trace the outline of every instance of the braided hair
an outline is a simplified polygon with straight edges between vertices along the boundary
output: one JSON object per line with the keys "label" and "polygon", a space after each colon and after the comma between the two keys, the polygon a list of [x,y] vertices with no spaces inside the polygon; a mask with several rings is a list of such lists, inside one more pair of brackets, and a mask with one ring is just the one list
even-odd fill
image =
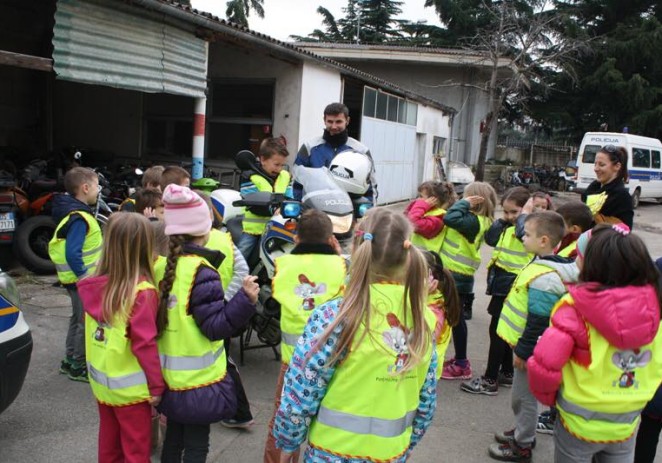
{"label": "braided hair", "polygon": [[190,240],[190,237],[183,235],[170,235],[169,248],[164,276],[159,285],[159,302],[157,314],[157,331],[160,336],[167,326],[167,312],[169,303],[170,295],[174,282],[177,264],[179,258],[183,253],[183,247],[185,242]]}

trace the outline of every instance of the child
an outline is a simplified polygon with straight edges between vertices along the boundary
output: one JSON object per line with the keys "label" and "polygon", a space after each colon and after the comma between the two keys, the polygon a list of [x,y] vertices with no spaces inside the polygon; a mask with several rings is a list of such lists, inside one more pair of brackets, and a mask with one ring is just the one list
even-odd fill
{"label": "child", "polygon": [[502,198],[503,217],[495,221],[485,235],[485,242],[495,248],[491,260],[488,265],[487,294],[492,296],[487,310],[491,317],[489,332],[490,341],[487,365],[484,375],[462,384],[460,389],[466,392],[492,396],[497,394],[499,386],[512,387],[513,369],[513,357],[512,350],[506,342],[497,335],[497,327],[504,302],[519,272],[533,259],[534,255],[526,251],[514,225],[524,206],[529,201],[530,193],[525,187],[516,187],[507,191]]}
{"label": "child", "polygon": [[[433,334],[433,338],[435,342],[437,358],[443,359],[450,341],[451,335],[451,329],[458,324],[461,316],[461,309],[458,295],[454,280],[450,272],[443,267],[443,262],[437,253],[432,251],[428,251],[424,253],[428,266],[430,274],[430,292],[428,296],[428,307],[434,314],[436,318],[436,322]],[[438,367],[436,377],[440,380],[442,372]]]}
{"label": "child", "polygon": [[[296,245],[290,254],[279,257],[275,260],[276,272],[272,283],[273,289],[273,297],[281,304],[281,347],[282,363],[276,386],[276,403],[273,417],[269,425],[264,457],[264,463],[280,463],[281,451],[276,447],[272,431],[276,413],[280,405],[284,377],[298,340],[304,331],[308,318],[316,307],[339,295],[346,279],[346,261],[339,255],[341,251],[339,243],[333,234],[333,226],[330,218],[321,211],[311,209],[303,213],[297,225]],[[294,453],[292,461],[298,461],[298,453]]]}
{"label": "child", "polygon": [[191,176],[189,172],[183,168],[178,166],[167,166],[163,171],[161,175],[160,181],[161,191],[165,192],[165,189],[168,185],[173,184],[181,186],[189,187],[190,185]]}
{"label": "child", "polygon": [[60,373],[68,375],[69,379],[77,381],[88,382],[85,354],[85,333],[83,321],[83,309],[76,286],[78,280],[95,272],[97,262],[101,255],[103,241],[101,230],[90,207],[96,203],[99,192],[98,176],[92,169],[81,167],[74,167],[65,174],[64,183],[67,194],[55,195],[53,201],[53,217],[58,224],[53,237],[49,243],[49,256],[55,265],[59,281],[65,287],[72,301],[72,313],[66,339],[66,355],[60,366]]}
{"label": "child", "polygon": [[165,167],[157,165],[146,169],[141,179],[142,189],[125,199],[120,205],[119,210],[122,212],[135,212],[136,198],[140,191],[151,190],[161,192],[161,188],[160,184],[161,180],[161,176]]}
{"label": "child", "polygon": [[276,416],[273,432],[277,446],[283,453],[280,461],[285,462],[307,438],[309,443],[304,456],[305,461],[344,461],[348,463],[375,461],[404,462],[430,425],[436,405],[436,354],[431,347],[431,329],[435,324],[434,315],[425,307],[428,288],[428,270],[422,253],[408,241],[412,228],[404,216],[382,208],[370,209],[359,225],[354,238],[349,281],[343,298],[333,299],[314,310],[296,347],[285,377],[281,403]]}
{"label": "child", "polygon": [[161,191],[150,189],[143,189],[136,195],[135,208],[135,212],[143,215],[151,220],[163,220],[164,210]]}
{"label": "child", "polygon": [[571,201],[560,206],[556,211],[563,217],[566,229],[564,238],[562,240],[556,253],[564,257],[569,257],[573,259],[576,257],[576,246],[578,237],[584,232],[590,229],[593,225],[593,218],[589,207],[581,201]]}
{"label": "child", "polygon": [[533,204],[533,212],[538,212],[544,210],[554,210],[551,198],[549,194],[539,191],[532,194]]}
{"label": "child", "polygon": [[159,311],[167,316],[166,327],[158,341],[164,379],[168,387],[158,409],[169,419],[162,452],[162,462],[180,462],[183,454],[185,461],[204,461],[208,452],[210,424],[233,416],[237,407],[233,382],[227,371],[226,355],[222,340],[228,337],[240,326],[244,326],[255,312],[255,305],[259,288],[254,277],[245,277],[242,289],[228,302],[224,302],[224,294],[217,268],[221,257],[220,253],[205,248],[211,226],[209,208],[199,196],[187,188],[171,184],[164,191],[166,233],[170,238],[170,247],[164,270],[159,268],[163,261],[157,261],[154,272],[165,276],[159,283],[160,290]]}
{"label": "child", "polygon": [[409,205],[405,211],[414,228],[414,232],[412,236],[412,243],[428,250],[436,252],[440,249],[443,238],[442,230],[443,226],[443,218],[448,207],[452,206],[456,199],[455,192],[451,183],[428,181],[423,183],[419,186],[418,191],[421,197],[415,200]]}
{"label": "child", "polygon": [[555,461],[560,463],[602,461],[633,462],[635,442],[634,434],[639,423],[641,411],[657,390],[662,374],[662,334],[659,330],[662,287],[659,274],[642,240],[622,224],[597,226],[579,238],[577,263],[580,267],[579,284],[570,287],[569,292],[556,307],[552,315],[551,326],[543,335],[528,362],[530,387],[536,398],[543,404],[556,405],[559,415],[554,432]]}
{"label": "child", "polygon": [[98,402],[100,420],[98,462],[146,462],[150,460],[152,441],[151,429],[152,405],[158,405],[165,388],[157,346],[157,322],[158,294],[153,282],[152,257],[152,231],[147,219],[137,214],[120,214],[111,216],[105,230],[104,251],[95,276],[79,281],[78,288],[85,311],[86,336],[85,341],[91,389]]}
{"label": "child", "polygon": [[470,379],[472,375],[471,366],[466,354],[468,334],[466,320],[471,319],[472,314],[474,275],[480,264],[480,255],[479,251],[485,233],[492,223],[496,204],[496,194],[494,190],[489,184],[482,182],[473,182],[465,187],[463,199],[455,203],[447,212],[444,218],[445,228],[443,241],[439,253],[445,268],[451,272],[455,281],[462,307],[463,314],[458,325],[453,328],[453,340],[455,351],[455,357],[444,363],[442,379]]}
{"label": "child", "polygon": [[[289,153],[280,139],[268,138],[261,143],[259,152],[260,172],[250,171],[242,173],[241,195],[245,195],[258,192],[266,192],[281,193],[289,198],[293,198],[291,177],[289,171],[282,169],[286,164]],[[271,215],[266,208],[248,208],[245,213],[243,221],[243,234],[239,240],[238,247],[250,265],[252,261],[251,255],[266,227]]]}
{"label": "child", "polygon": [[538,339],[548,326],[551,310],[556,303],[566,292],[564,283],[576,281],[578,272],[576,264],[570,260],[554,255],[554,250],[564,235],[565,227],[561,215],[551,211],[542,211],[527,215],[524,225],[524,233],[522,240],[525,249],[537,256],[518,275],[504,303],[497,327],[497,334],[514,349],[514,371],[511,402],[515,420],[515,428],[495,435],[498,444],[490,445],[489,452],[490,457],[503,461],[531,461],[538,415],[536,399],[528,388],[526,361],[531,355]]}

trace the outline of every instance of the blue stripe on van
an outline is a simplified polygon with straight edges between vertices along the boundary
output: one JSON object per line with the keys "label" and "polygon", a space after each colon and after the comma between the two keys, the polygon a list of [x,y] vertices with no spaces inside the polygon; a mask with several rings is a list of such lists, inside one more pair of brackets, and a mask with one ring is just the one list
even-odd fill
{"label": "blue stripe on van", "polygon": [[662,180],[662,171],[658,170],[629,170],[629,175],[631,179],[636,180],[643,181]]}
{"label": "blue stripe on van", "polygon": [[13,327],[16,323],[18,319],[19,314],[19,310],[11,303],[4,298],[5,297],[0,296],[0,333],[8,330]]}

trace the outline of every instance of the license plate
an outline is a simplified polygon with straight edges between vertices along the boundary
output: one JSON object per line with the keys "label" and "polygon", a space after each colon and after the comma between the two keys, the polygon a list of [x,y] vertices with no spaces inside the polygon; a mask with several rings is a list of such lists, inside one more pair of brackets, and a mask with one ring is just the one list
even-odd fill
{"label": "license plate", "polygon": [[0,232],[13,231],[15,230],[15,221],[13,212],[9,212],[7,213],[0,213]]}

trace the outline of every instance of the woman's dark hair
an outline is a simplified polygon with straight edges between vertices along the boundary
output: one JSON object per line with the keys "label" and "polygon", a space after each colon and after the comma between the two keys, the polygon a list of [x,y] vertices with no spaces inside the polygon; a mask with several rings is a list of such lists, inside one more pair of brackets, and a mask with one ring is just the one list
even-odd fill
{"label": "woman's dark hair", "polygon": [[427,263],[432,275],[439,283],[439,288],[443,295],[444,299],[444,309],[446,316],[446,320],[451,327],[457,326],[460,320],[461,312],[460,301],[454,280],[449,270],[445,269],[442,261],[439,255],[433,251],[424,252]]}
{"label": "woman's dark hair", "polygon": [[612,163],[620,163],[621,167],[616,178],[626,182],[629,177],[627,165],[628,165],[628,155],[627,151],[624,147],[612,145],[605,145],[597,152],[607,155]]}
{"label": "woman's dark hair", "polygon": [[611,225],[601,224],[594,227],[591,237],[588,242],[581,271],[579,277],[580,282],[599,284],[595,291],[616,287],[651,285],[655,288],[660,306],[662,308],[662,284],[660,280],[660,274],[651,257],[643,240],[637,235],[616,230]]}
{"label": "woman's dark hair", "polygon": [[504,194],[501,201],[502,206],[506,201],[510,201],[514,203],[518,207],[523,207],[530,198],[530,193],[528,189],[524,187],[514,187],[507,190]]}

